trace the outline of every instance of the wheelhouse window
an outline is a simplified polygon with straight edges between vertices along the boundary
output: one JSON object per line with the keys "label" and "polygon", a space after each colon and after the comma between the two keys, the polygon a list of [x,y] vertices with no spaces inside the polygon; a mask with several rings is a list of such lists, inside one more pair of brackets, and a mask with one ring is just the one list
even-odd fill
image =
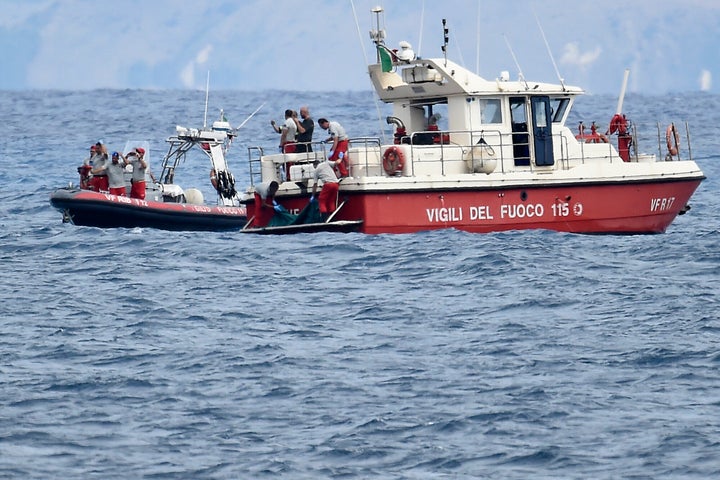
{"label": "wheelhouse window", "polygon": [[570,102],[568,98],[551,98],[551,108],[552,122],[557,123],[562,122],[566,111]]}
{"label": "wheelhouse window", "polygon": [[480,110],[481,124],[497,124],[503,122],[502,116],[501,103],[500,99],[488,98],[480,98],[478,102]]}
{"label": "wheelhouse window", "polygon": [[512,124],[515,125],[524,125],[524,130],[527,131],[527,122],[526,103],[525,105],[526,97],[510,97],[510,105]]}
{"label": "wheelhouse window", "polygon": [[544,108],[534,108],[535,123],[535,127],[540,128],[544,128],[548,126],[548,120],[546,114],[546,107],[547,103],[546,101],[541,104]]}

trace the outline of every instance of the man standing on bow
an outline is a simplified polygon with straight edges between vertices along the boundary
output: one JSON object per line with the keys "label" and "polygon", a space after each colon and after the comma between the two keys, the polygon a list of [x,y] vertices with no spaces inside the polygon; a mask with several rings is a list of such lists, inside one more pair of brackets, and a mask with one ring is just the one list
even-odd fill
{"label": "man standing on bow", "polygon": [[89,182],[91,189],[98,192],[102,191],[107,192],[109,188],[109,183],[105,167],[108,162],[108,155],[106,147],[102,141],[98,141],[95,145],[95,154],[91,157],[90,162],[93,166],[91,172],[93,175]]}
{"label": "man standing on bow", "polygon": [[145,199],[146,191],[146,185],[145,178],[148,165],[144,158],[145,151],[142,147],[138,147],[129,153],[125,159],[126,164],[131,164],[133,167],[131,182],[132,183],[130,197],[143,200]]}
{"label": "man standing on bow", "polygon": [[119,152],[113,152],[111,158],[111,162],[106,164],[105,169],[109,182],[109,190],[110,194],[120,196],[126,196],[126,190],[124,176],[124,162],[120,164],[120,156]]}

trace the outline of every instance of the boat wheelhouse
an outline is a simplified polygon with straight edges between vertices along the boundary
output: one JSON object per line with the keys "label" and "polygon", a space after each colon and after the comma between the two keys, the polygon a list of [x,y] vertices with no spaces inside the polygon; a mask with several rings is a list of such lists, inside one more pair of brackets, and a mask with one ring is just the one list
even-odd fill
{"label": "boat wheelhouse", "polygon": [[[568,85],[509,79],[507,73],[489,81],[444,57],[418,59],[404,41],[398,50],[385,45],[379,19],[382,10],[377,8],[378,28],[370,33],[377,51],[376,63],[369,65],[370,79],[380,100],[392,106],[392,115],[385,119],[394,128],[391,143],[377,138],[351,138],[348,153],[350,176],[341,180],[335,220],[361,222],[360,231],[368,233],[403,233],[451,227],[472,232],[486,232],[516,229],[546,229],[578,233],[604,233],[627,234],[664,232],[674,219],[689,208],[688,201],[705,176],[689,155],[690,149],[679,148],[680,128],[672,124],[667,131],[668,155],[662,157],[637,151],[637,131],[622,112],[623,89],[615,116],[610,120],[607,134],[574,134],[566,123],[576,99],[584,90]],[[313,153],[263,154],[261,147],[251,149],[250,168],[253,182],[275,180],[281,184],[275,198],[288,210],[298,212],[307,204],[310,193],[314,158],[326,156],[324,144],[314,144]],[[248,202],[249,218],[253,213],[252,203]],[[617,148],[610,140],[617,136]]]}

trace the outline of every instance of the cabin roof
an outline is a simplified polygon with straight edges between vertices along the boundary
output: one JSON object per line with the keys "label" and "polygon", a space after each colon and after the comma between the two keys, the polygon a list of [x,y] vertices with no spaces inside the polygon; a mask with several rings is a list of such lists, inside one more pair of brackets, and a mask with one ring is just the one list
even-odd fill
{"label": "cabin roof", "polygon": [[581,88],[559,84],[521,80],[509,81],[498,79],[490,81],[449,60],[442,58],[419,58],[409,62],[394,62],[392,71],[383,73],[381,64],[373,64],[368,67],[371,80],[381,100],[391,102],[402,99],[416,99],[457,96],[510,95],[514,94],[529,95],[546,95],[553,96],[564,95],[573,96],[585,93]]}

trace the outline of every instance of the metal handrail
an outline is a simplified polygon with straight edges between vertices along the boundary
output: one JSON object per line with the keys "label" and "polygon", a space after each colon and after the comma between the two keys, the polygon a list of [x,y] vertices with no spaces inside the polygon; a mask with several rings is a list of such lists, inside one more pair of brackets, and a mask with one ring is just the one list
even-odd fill
{"label": "metal handrail", "polygon": [[376,150],[379,156],[381,148],[381,140],[377,137],[354,137],[349,139],[348,146],[348,151],[355,143],[360,143],[364,146],[363,150],[365,154],[365,172],[369,171],[370,167],[369,160],[369,153]]}
{"label": "metal handrail", "polygon": [[[258,146],[254,146],[252,147],[248,147],[249,171],[250,183],[254,186],[256,182],[256,177],[258,177],[258,184],[262,179],[262,175],[261,160],[264,155],[264,151],[262,147]],[[256,173],[253,168],[254,163],[258,165],[258,170]],[[255,158],[253,158],[253,152],[258,152],[258,156]]]}
{"label": "metal handrail", "polygon": [[[446,176],[449,161],[455,162],[462,161],[467,162],[474,167],[476,161],[488,159],[480,156],[475,148],[481,139],[495,151],[494,159],[498,164],[496,168],[503,173],[515,169],[513,150],[518,148],[527,149],[530,160],[528,167],[533,172],[537,167],[532,160],[535,155],[531,132],[507,132],[496,129],[486,130],[451,130],[414,132],[402,138],[396,146],[405,145],[410,148],[406,167],[412,176],[416,174],[417,162],[422,162],[420,152],[422,148],[430,146],[439,147],[441,153],[431,162],[439,162],[440,174]],[[585,164],[589,158],[614,162],[620,159],[612,141],[606,142],[607,154],[602,154],[602,149],[596,146],[591,158],[586,150],[589,148],[581,139],[579,147],[572,143],[566,131],[560,132],[556,131],[552,135],[554,159],[560,169],[567,170],[573,165]],[[354,157],[351,166],[364,167],[366,174],[377,171],[377,175],[385,175],[381,161],[378,165],[378,159],[382,159],[384,145],[379,137],[354,137],[349,139],[349,147]],[[321,142],[311,142],[313,152],[299,152],[287,160],[296,163],[310,163],[317,159],[327,158],[328,144]],[[251,158],[251,178],[259,173],[254,171],[253,165],[259,163],[259,158],[252,159],[253,151],[263,155],[261,147],[250,147],[249,150]],[[637,131],[632,124],[633,147],[632,156],[635,162],[639,161],[637,146]],[[446,149],[456,149],[461,148],[461,155],[448,160]],[[527,134],[527,141],[513,142],[513,135]],[[428,138],[440,138],[439,142],[428,143]],[[686,125],[688,140],[689,145],[689,130]],[[577,154],[571,156],[571,151]],[[306,153],[305,159],[301,156]]]}

